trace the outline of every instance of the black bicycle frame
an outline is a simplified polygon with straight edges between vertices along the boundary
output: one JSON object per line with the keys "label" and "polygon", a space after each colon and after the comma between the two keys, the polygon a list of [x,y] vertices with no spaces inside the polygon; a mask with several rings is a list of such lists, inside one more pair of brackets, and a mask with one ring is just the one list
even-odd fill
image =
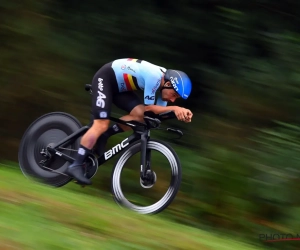
{"label": "black bicycle frame", "polygon": [[[115,122],[129,126],[133,129],[134,133],[128,137],[121,141],[121,142],[105,152],[102,156],[98,157],[98,165],[102,165],[116,155],[120,153],[134,143],[139,140],[141,140],[141,156],[140,160],[141,170],[141,176],[144,176],[148,167],[147,163],[150,159],[150,155],[147,156],[147,151],[149,151],[148,154],[150,154],[150,150],[147,149],[147,143],[149,139],[150,135],[150,130],[149,125],[135,121],[124,121],[110,116],[110,120],[115,121]],[[60,151],[59,148],[69,145],[81,136],[85,134],[89,129],[91,127],[92,123],[91,124],[84,126],[77,131],[62,140],[54,145],[48,146],[47,148],[48,152],[52,154],[62,158],[67,161],[71,163],[76,159],[67,155]]]}

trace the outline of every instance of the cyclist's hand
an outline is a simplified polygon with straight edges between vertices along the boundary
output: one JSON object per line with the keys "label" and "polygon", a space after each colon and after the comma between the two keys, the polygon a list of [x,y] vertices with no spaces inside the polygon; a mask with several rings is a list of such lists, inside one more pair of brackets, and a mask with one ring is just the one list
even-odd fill
{"label": "cyclist's hand", "polygon": [[191,117],[192,119],[193,114],[190,110],[180,107],[177,106],[174,110],[176,116],[178,120],[186,122],[191,122]]}
{"label": "cyclist's hand", "polygon": [[193,114],[190,110],[186,109],[187,112],[185,116],[186,117],[185,122],[191,122],[193,115]]}
{"label": "cyclist's hand", "polygon": [[189,109],[185,109],[186,113],[185,114],[185,118],[184,122],[187,122],[185,123],[190,122],[191,122],[192,116],[193,118],[193,114]]}

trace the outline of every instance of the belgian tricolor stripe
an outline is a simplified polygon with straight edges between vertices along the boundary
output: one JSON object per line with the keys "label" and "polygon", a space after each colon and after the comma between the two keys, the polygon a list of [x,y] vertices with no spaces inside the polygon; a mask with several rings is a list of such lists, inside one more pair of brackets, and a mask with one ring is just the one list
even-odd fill
{"label": "belgian tricolor stripe", "polygon": [[125,74],[125,72],[123,75],[124,81],[126,85],[127,89],[132,91],[133,90],[140,90],[139,86],[138,85],[136,77],[133,76],[129,74]]}
{"label": "belgian tricolor stripe", "polygon": [[128,61],[133,61],[134,62],[141,63],[143,61],[139,59],[128,58]]}

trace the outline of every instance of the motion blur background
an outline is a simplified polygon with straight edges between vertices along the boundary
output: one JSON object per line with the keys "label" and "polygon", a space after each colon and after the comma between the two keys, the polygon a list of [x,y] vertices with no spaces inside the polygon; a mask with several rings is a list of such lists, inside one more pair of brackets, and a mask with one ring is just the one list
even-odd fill
{"label": "motion blur background", "polygon": [[[172,125],[181,129],[186,134],[180,141],[171,141],[182,162],[183,178],[180,192],[170,207],[165,213],[178,222],[200,228],[221,232],[257,242],[258,234],[283,233],[300,233],[300,213],[298,192],[300,185],[299,151],[300,120],[299,116],[300,98],[300,21],[299,17],[300,1],[256,0],[252,1],[206,0],[109,1],[49,0],[2,0],[0,4],[0,75],[1,79],[0,102],[0,135],[1,139],[0,158],[2,162],[17,162],[18,143],[29,124],[42,114],[53,111],[64,111],[76,116],[84,125],[89,121],[90,97],[84,90],[84,84],[90,83],[95,72],[104,64],[117,58],[130,57],[143,59],[164,67],[183,70],[191,77],[193,84],[192,96],[186,101],[178,101],[175,105],[183,105],[194,112],[193,122],[188,124],[172,121]],[[92,188],[109,191],[111,163],[100,169],[99,180]],[[285,242],[285,249],[300,246],[295,242]],[[125,114],[114,108],[113,115],[117,116]],[[111,145],[125,135],[120,135],[110,141]],[[158,134],[160,138],[166,139],[166,135]]]}

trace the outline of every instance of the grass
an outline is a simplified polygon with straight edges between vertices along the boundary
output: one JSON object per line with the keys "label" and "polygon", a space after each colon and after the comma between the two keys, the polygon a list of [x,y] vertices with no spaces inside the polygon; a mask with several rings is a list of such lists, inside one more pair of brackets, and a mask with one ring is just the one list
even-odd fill
{"label": "grass", "polygon": [[[228,238],[224,238],[190,227],[168,221],[162,214],[151,216],[140,215],[120,208],[112,201],[99,197],[92,196],[77,192],[74,188],[53,188],[32,182],[24,177],[18,169],[0,165],[0,249],[26,249],[49,250],[82,249],[86,250],[93,249],[111,249],[115,250],[122,249],[177,249],[230,250],[235,249],[244,250],[257,249],[259,248]],[[77,185],[71,183],[67,185]]]}

